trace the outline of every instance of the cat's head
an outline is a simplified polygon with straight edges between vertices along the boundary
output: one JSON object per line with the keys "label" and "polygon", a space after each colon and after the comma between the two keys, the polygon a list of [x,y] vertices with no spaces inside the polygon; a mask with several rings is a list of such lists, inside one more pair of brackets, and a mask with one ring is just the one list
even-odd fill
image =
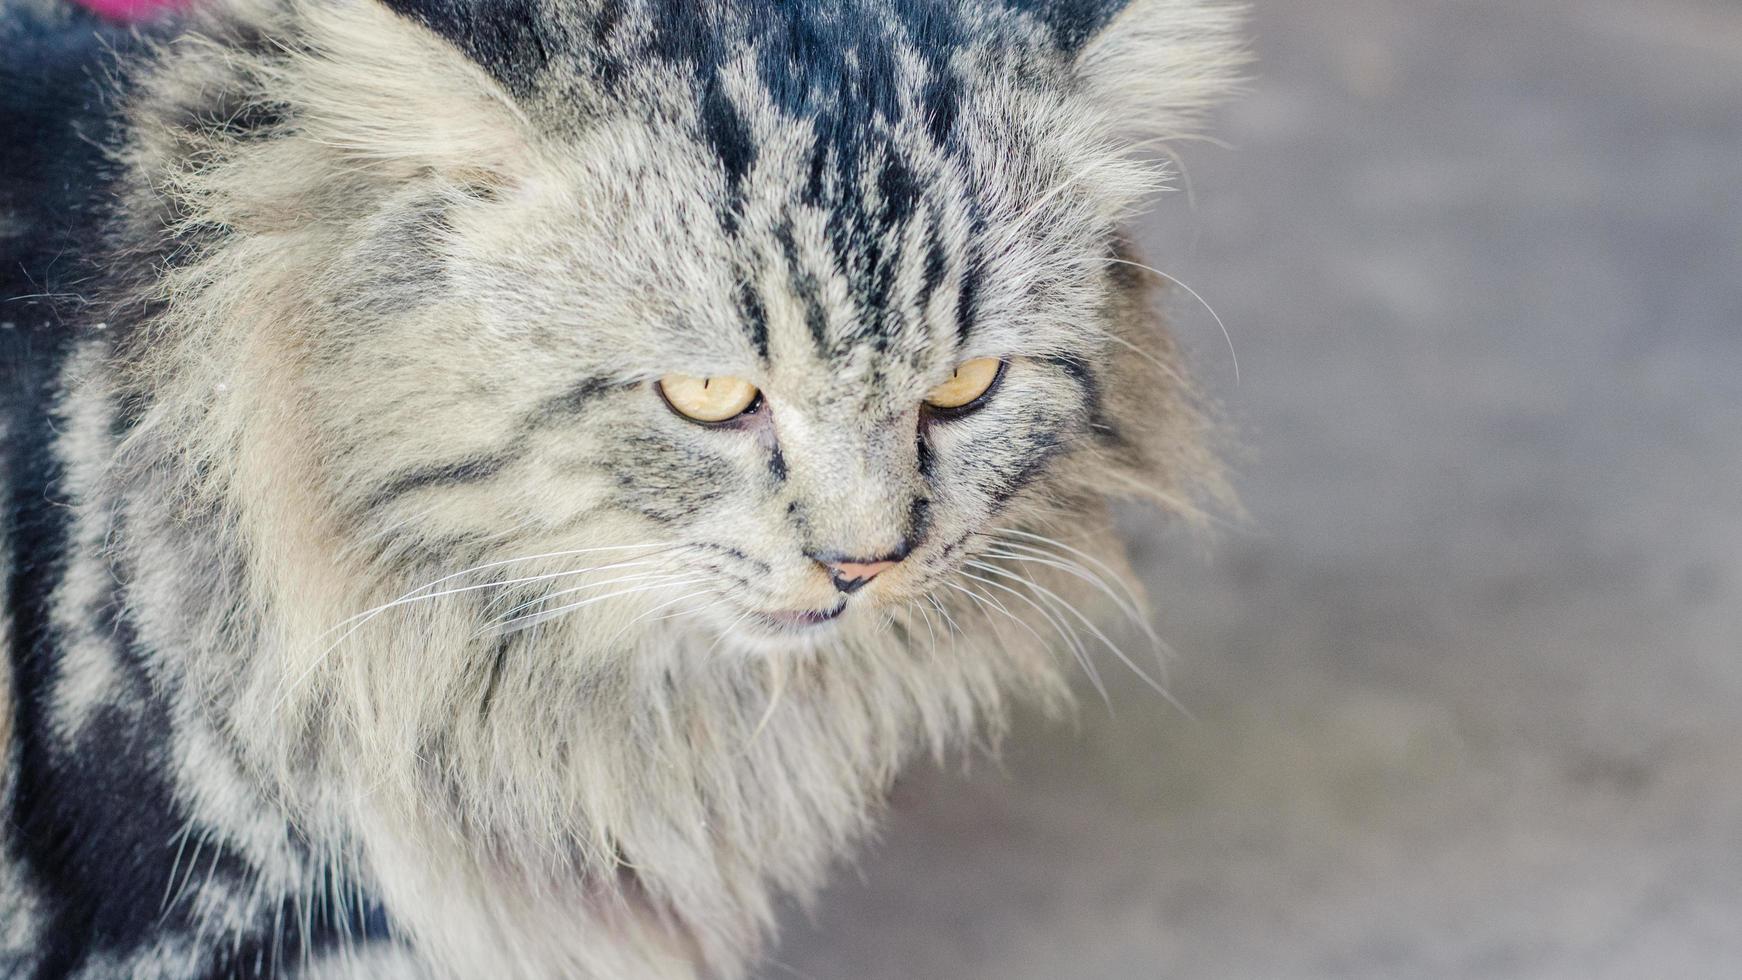
{"label": "cat's head", "polygon": [[[192,261],[174,275],[248,324],[274,376],[250,383],[235,363],[214,369],[208,401],[266,397],[312,456],[309,493],[345,550],[426,571],[487,565],[523,582],[488,614],[500,629],[614,609],[669,609],[741,646],[780,646],[882,627],[883,613],[938,595],[994,531],[1076,514],[1109,494],[1173,495],[1194,477],[1189,411],[1120,227],[1156,170],[1138,161],[1138,135],[1180,135],[1235,65],[1226,9],[1187,0],[905,0],[822,4],[777,2],[395,0],[294,6],[290,34],[224,66],[170,60],[152,84],[196,107],[220,71],[236,90],[229,119],[191,113],[177,133],[140,136],[145,172],[154,152],[182,162],[165,189]],[[510,566],[538,554],[557,564]]]}

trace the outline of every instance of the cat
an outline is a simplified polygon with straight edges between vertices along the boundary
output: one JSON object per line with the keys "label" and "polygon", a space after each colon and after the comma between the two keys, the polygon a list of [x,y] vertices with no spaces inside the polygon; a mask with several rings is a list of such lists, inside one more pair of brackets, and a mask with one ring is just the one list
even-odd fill
{"label": "cat", "polygon": [[765,953],[781,901],[806,898],[869,828],[903,764],[997,732],[1012,704],[1062,705],[1070,659],[1102,633],[1080,608],[1144,616],[1105,516],[1110,499],[1141,498],[1190,516],[1219,483],[1200,411],[1123,225],[1165,178],[1149,147],[1190,133],[1239,72],[1238,11],[1203,0],[225,0],[127,30],[42,0],[0,0],[8,70],[0,198],[0,451],[0,617],[0,974],[9,977],[737,977]]}

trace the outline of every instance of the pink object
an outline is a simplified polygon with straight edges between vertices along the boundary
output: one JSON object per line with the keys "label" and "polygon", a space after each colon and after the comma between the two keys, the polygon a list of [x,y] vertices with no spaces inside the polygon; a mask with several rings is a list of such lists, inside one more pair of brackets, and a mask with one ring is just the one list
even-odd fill
{"label": "pink object", "polygon": [[187,5],[188,0],[74,0],[80,5],[112,20],[131,22],[147,20]]}

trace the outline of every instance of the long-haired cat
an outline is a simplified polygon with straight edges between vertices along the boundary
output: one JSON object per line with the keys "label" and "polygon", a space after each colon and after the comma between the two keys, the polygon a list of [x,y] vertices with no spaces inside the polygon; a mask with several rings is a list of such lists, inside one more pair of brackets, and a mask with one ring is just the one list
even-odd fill
{"label": "long-haired cat", "polygon": [[1213,476],[1198,420],[1121,224],[1159,183],[1153,141],[1186,134],[1240,62],[1230,9],[1202,0],[232,0],[134,32],[101,26],[48,0],[3,0],[0,180],[0,435],[6,660],[0,660],[0,973],[8,977],[677,977],[742,975],[766,941],[782,896],[806,896],[867,826],[906,760],[997,728],[1009,704],[1063,698],[1062,666],[1102,633],[1081,611],[1093,599],[1140,617],[1103,515],[1109,497],[1138,496],[1186,512]]}

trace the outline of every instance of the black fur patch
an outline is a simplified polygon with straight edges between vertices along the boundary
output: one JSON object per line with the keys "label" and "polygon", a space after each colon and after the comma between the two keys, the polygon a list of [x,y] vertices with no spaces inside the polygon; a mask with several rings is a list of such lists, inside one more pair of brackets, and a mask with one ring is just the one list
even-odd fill
{"label": "black fur patch", "polygon": [[1001,509],[1043,474],[1049,466],[1066,448],[1063,434],[1057,430],[1051,419],[1033,418],[1022,423],[1023,429],[1037,433],[1021,445],[1006,447],[1001,463],[1014,465],[1014,470],[1000,479],[991,489],[990,495],[994,509]]}
{"label": "black fur patch", "polygon": [[931,499],[924,497],[916,497],[909,506],[905,536],[906,545],[905,550],[910,551],[922,544],[931,529]]}
{"label": "black fur patch", "polygon": [[446,488],[485,481],[494,477],[518,458],[518,453],[504,452],[411,468],[391,478],[372,494],[366,506],[368,510],[378,509],[410,493],[433,488]]}
{"label": "black fur patch", "polygon": [[565,391],[541,403],[520,425],[520,432],[529,432],[546,425],[558,423],[566,418],[582,411],[596,399],[613,390],[625,387],[607,380],[598,378],[586,378],[577,382]]}
{"label": "black fur patch", "polygon": [[525,456],[533,436],[546,427],[560,424],[581,412],[598,397],[625,386],[604,379],[584,378],[564,391],[545,400],[522,418],[512,434],[498,449],[459,459],[411,467],[388,478],[371,493],[362,508],[365,512],[378,510],[393,503],[405,495],[429,489],[460,486],[490,480]]}
{"label": "black fur patch", "polygon": [[1102,423],[1104,415],[1100,380],[1082,358],[1063,356],[1040,357],[1041,362],[1056,367],[1078,386],[1086,403],[1089,417],[1092,423]]}
{"label": "black fur patch", "polygon": [[533,92],[536,78],[550,60],[550,49],[558,43],[538,15],[538,5],[532,0],[381,0],[389,9],[426,27],[465,53],[515,96],[524,98]]}
{"label": "black fur patch", "polygon": [[960,109],[961,81],[954,73],[940,72],[927,83],[921,95],[921,104],[925,110],[928,135],[940,146],[950,148],[954,146],[956,134],[955,129]]}
{"label": "black fur patch", "polygon": [[94,216],[97,197],[90,192],[103,166],[102,148],[114,123],[99,80],[113,52],[125,52],[137,46],[139,37],[69,4],[38,20],[27,5],[9,4],[0,18],[0,227],[7,231],[0,235],[0,322],[18,322],[25,314],[18,296],[63,291],[78,264],[62,255],[84,239],[82,223]]}
{"label": "black fur patch", "polygon": [[757,158],[757,147],[742,116],[725,93],[719,79],[709,79],[700,104],[701,122],[704,137],[720,161],[726,177],[726,199],[721,208],[721,222],[728,235],[735,234],[741,216],[744,181]]}
{"label": "black fur patch", "polygon": [[788,268],[788,274],[795,292],[804,308],[807,327],[819,355],[828,356],[831,350],[827,315],[822,300],[821,288],[816,276],[802,264],[790,224],[783,224],[775,233]]}
{"label": "black fur patch", "polygon": [[971,334],[978,312],[978,295],[980,287],[981,269],[978,254],[971,251],[965,258],[959,289],[955,314],[956,334],[958,343],[965,343]]}
{"label": "black fur patch", "polygon": [[1130,0],[1003,0],[1011,8],[1033,15],[1049,26],[1059,47],[1068,52],[1078,51],[1129,4]]}
{"label": "black fur patch", "polygon": [[746,277],[740,287],[740,306],[746,329],[752,347],[760,359],[766,362],[769,356],[769,327],[767,310],[754,285]]}
{"label": "black fur patch", "polygon": [[[838,271],[849,278],[862,315],[853,319],[851,340],[870,340],[886,347],[899,325],[887,314],[900,257],[890,243],[901,240],[901,230],[915,215],[923,196],[921,177],[889,141],[888,132],[915,98],[928,132],[943,146],[953,140],[963,84],[953,71],[951,54],[970,42],[958,6],[945,0],[900,0],[888,6],[857,1],[822,6],[792,2],[702,4],[675,0],[649,0],[652,28],[638,57],[668,62],[691,76],[700,110],[698,136],[717,158],[729,191],[719,217],[728,234],[737,231],[741,184],[756,160],[756,148],[739,110],[724,93],[722,75],[728,61],[746,50],[753,52],[758,78],[779,113],[806,121],[817,136],[801,196],[805,203],[831,212],[829,228]],[[835,346],[817,306],[798,283],[813,338],[825,354]],[[904,76],[897,53],[902,47],[919,55],[925,69],[918,80]],[[617,3],[595,17],[605,36],[616,42]],[[877,177],[867,190],[856,177],[870,166]],[[632,61],[631,54],[613,50],[612,62]],[[917,95],[906,90],[915,80],[923,87]]]}
{"label": "black fur patch", "polygon": [[925,260],[917,303],[922,312],[927,309],[936,290],[940,287],[947,272],[948,256],[938,227],[935,221],[927,228],[927,243]]}

